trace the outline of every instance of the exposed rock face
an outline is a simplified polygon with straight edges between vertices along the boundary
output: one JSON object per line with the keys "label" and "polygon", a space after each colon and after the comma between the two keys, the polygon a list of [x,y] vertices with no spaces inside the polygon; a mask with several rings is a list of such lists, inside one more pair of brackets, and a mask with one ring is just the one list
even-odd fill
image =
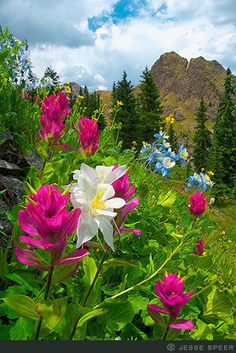
{"label": "exposed rock face", "polygon": [[8,214],[14,205],[21,201],[24,191],[22,181],[29,171],[30,166],[33,166],[37,168],[41,168],[42,162],[36,151],[31,151],[26,157],[20,152],[19,147],[15,142],[12,135],[8,132],[0,132],[0,247],[6,247],[10,242],[13,225],[8,218]]}
{"label": "exposed rock face", "polygon": [[160,57],[151,68],[152,74],[160,91],[162,104],[163,104],[165,114],[174,113],[177,120],[182,120],[193,116],[197,111],[201,97],[204,99],[208,107],[208,114],[210,119],[214,120],[217,110],[220,96],[221,96],[224,90],[224,79],[226,75],[226,71],[216,60],[208,61],[201,57],[196,58],[189,61],[174,52],[162,54]]}

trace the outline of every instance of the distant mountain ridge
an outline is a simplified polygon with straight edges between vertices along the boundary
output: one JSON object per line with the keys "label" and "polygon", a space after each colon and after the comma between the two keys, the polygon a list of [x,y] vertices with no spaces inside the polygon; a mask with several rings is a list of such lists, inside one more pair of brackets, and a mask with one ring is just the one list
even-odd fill
{"label": "distant mountain ridge", "polygon": [[210,119],[214,121],[217,111],[220,97],[224,91],[224,79],[226,76],[226,71],[221,64],[215,60],[209,61],[200,56],[197,58],[193,58],[189,61],[174,52],[171,52],[161,55],[151,68],[151,72],[157,85],[160,90],[161,99],[165,114],[174,113],[177,120],[182,120],[190,117],[195,114],[198,108],[201,97],[204,99],[207,105],[207,112]]}
{"label": "distant mountain ridge", "polygon": [[[226,76],[226,71],[220,63],[215,60],[209,61],[205,59],[201,56],[197,58],[193,58],[189,61],[173,51],[164,54],[155,62],[151,68],[151,72],[156,83],[160,91],[161,102],[164,109],[164,116],[173,113],[178,122],[177,127],[179,131],[193,131],[195,120],[194,118],[198,108],[201,97],[204,99],[207,105],[207,112],[209,119],[209,124],[210,129],[216,116],[220,97],[221,97],[224,91],[224,79]],[[111,91],[100,91],[101,98],[103,97],[107,107],[111,106]],[[138,93],[139,89],[139,85],[135,87],[135,92]],[[235,84],[236,87],[236,76],[234,76]]]}

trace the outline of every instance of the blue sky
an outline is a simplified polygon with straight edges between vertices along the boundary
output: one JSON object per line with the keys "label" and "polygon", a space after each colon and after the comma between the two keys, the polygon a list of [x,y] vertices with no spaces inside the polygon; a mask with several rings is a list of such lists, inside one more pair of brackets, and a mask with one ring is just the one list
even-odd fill
{"label": "blue sky", "polygon": [[105,23],[111,22],[114,24],[118,24],[122,21],[127,20],[131,20],[131,19],[139,16],[141,12],[147,8],[147,1],[145,0],[138,0],[134,1],[120,0],[120,1],[115,2],[111,12],[108,13],[101,16],[94,16],[88,19],[89,30],[90,28],[94,33],[98,29],[102,27]]}
{"label": "blue sky", "polygon": [[82,85],[87,84],[90,89],[111,89],[113,82],[121,78],[123,70],[127,71],[128,77],[134,84],[138,83],[141,73],[146,65],[150,68],[163,53],[173,51],[188,59],[195,57],[202,56],[209,60],[218,60],[225,68],[230,67],[236,74],[236,0],[142,0],[59,0],[55,1],[43,0],[0,0],[0,25],[9,27],[14,34],[21,39],[28,39],[35,72],[40,76],[44,73],[45,68],[51,65],[59,74],[62,80],[74,81]]}

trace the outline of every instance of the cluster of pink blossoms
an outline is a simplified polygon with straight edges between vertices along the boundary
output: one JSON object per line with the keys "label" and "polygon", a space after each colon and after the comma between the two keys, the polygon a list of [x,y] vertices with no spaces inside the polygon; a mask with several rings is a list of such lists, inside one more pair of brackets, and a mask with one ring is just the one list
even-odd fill
{"label": "cluster of pink blossoms", "polygon": [[40,137],[45,141],[50,142],[54,144],[61,138],[61,134],[65,127],[64,123],[64,119],[69,115],[70,111],[68,107],[68,101],[66,96],[63,92],[58,92],[57,95],[51,95],[45,98],[42,104],[42,115],[40,115],[40,120],[42,127],[39,131]]}
{"label": "cluster of pink blossoms", "polygon": [[198,216],[202,215],[205,211],[206,206],[208,201],[208,199],[204,197],[204,193],[202,192],[198,192],[194,194],[193,193],[190,197],[190,201],[189,210],[193,216]]}
{"label": "cluster of pink blossoms", "polygon": [[206,245],[203,239],[199,239],[199,240],[195,246],[195,248],[192,254],[198,255],[202,255],[204,253]]}
{"label": "cluster of pink blossoms", "polygon": [[167,274],[167,272],[164,276],[163,281],[157,281],[155,285],[155,291],[163,305],[163,307],[158,306],[154,304],[148,304],[148,311],[153,320],[158,322],[158,319],[156,319],[155,314],[159,315],[160,313],[164,314],[169,315],[169,327],[175,329],[191,330],[195,327],[191,320],[181,319],[177,319],[180,313],[183,306],[188,302],[192,295],[192,290],[188,293],[183,293],[184,287],[184,280],[180,277],[175,274]]}
{"label": "cluster of pink blossoms", "polygon": [[81,142],[82,150],[85,154],[91,155],[95,154],[98,148],[99,144],[99,137],[100,133],[98,129],[98,123],[93,120],[86,117],[80,117],[78,121],[80,141]]}
{"label": "cluster of pink blossoms", "polygon": [[[120,209],[116,219],[116,222],[118,226],[121,233],[124,232],[131,232],[135,234],[136,235],[141,235],[141,230],[137,229],[129,228],[131,229],[123,228],[122,226],[128,216],[128,214],[138,206],[139,202],[139,201],[138,197],[134,197],[134,198],[130,200],[131,196],[135,193],[135,188],[136,190],[135,184],[131,186],[129,181],[128,172],[125,173],[125,174],[118,179],[112,183],[113,189],[114,187],[116,197],[120,197],[126,201],[126,204]],[[119,167],[115,165],[114,164],[113,170]]]}
{"label": "cluster of pink blossoms", "polygon": [[79,263],[79,261],[89,253],[86,249],[80,249],[65,255],[63,253],[67,246],[67,237],[74,232],[77,227],[80,214],[80,208],[69,212],[66,208],[68,204],[69,198],[68,194],[64,195],[57,189],[55,185],[44,185],[35,193],[30,193],[30,202],[27,203],[25,210],[20,210],[18,216],[19,223],[23,231],[31,236],[20,236],[19,240],[28,246],[51,254],[51,261],[49,263],[33,250],[22,248],[16,245],[16,255],[19,261],[26,265],[35,267],[41,270],[49,270],[53,266],[63,264]]}

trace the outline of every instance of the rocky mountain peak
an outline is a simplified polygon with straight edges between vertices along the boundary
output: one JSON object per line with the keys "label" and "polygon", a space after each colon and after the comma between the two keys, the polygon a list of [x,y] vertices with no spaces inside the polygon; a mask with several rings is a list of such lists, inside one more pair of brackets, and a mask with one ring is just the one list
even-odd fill
{"label": "rocky mountain peak", "polygon": [[220,96],[222,95],[224,88],[224,79],[226,75],[226,70],[215,60],[209,61],[202,57],[193,58],[189,61],[173,51],[164,54],[155,62],[151,69],[152,74],[160,91],[162,102],[165,114],[174,113],[178,121],[191,117],[193,117],[198,108],[201,97],[205,100],[208,106],[208,114],[210,119],[214,120],[216,114]]}

